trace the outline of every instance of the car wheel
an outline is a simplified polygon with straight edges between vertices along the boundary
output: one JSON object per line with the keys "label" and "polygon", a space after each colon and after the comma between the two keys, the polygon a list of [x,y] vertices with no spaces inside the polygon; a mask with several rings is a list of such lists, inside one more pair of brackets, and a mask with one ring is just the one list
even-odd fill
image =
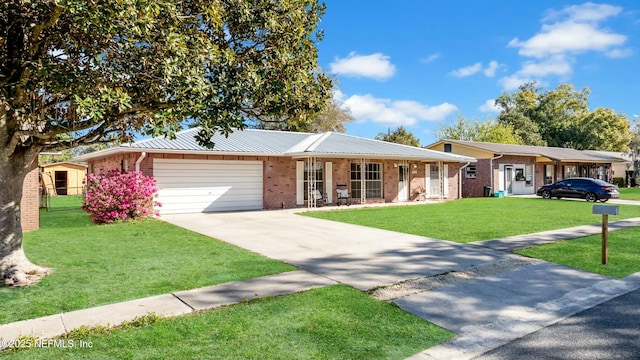
{"label": "car wheel", "polygon": [[542,193],[542,197],[545,199],[550,199],[551,197],[551,192],[548,190],[544,190]]}
{"label": "car wheel", "polygon": [[596,194],[591,192],[586,194],[585,199],[588,202],[596,202],[598,200]]}

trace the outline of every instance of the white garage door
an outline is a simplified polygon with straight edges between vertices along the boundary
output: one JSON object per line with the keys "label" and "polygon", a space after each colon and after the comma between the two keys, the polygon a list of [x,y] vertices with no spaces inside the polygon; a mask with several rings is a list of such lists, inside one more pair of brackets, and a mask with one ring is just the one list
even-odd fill
{"label": "white garage door", "polygon": [[154,159],[154,176],[156,180],[158,189],[158,200],[162,205],[159,209],[161,214],[187,213],[221,211],[263,209],[263,166],[261,161],[204,160],[186,159]]}

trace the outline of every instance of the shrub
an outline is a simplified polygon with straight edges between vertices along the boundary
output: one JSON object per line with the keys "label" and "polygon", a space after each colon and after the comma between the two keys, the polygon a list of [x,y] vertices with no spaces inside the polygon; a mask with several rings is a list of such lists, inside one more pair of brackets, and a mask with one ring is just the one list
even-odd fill
{"label": "shrub", "polygon": [[616,177],[614,178],[613,179],[613,184],[617,185],[619,188],[624,186],[625,185],[624,178],[620,177]]}
{"label": "shrub", "polygon": [[161,205],[153,199],[157,190],[155,180],[151,177],[147,177],[138,172],[121,172],[117,170],[112,170],[98,175],[88,174],[86,180],[86,194],[83,205],[83,209],[90,213],[93,221],[101,223],[111,223],[119,220],[123,221],[156,215],[153,207]]}

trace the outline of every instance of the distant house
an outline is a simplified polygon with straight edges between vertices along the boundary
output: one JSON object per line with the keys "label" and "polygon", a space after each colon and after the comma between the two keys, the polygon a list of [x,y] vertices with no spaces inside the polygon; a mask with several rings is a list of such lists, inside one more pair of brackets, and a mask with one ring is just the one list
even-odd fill
{"label": "distant house", "polygon": [[589,177],[611,181],[615,173],[611,164],[625,162],[623,158],[610,153],[550,147],[488,143],[456,140],[442,140],[425,147],[432,150],[477,158],[477,162],[466,167],[462,176],[462,193],[464,197],[480,197],[500,191],[506,191],[510,194],[534,194],[539,187],[568,177]]}
{"label": "distant house", "polygon": [[87,165],[69,162],[61,162],[42,165],[40,165],[40,172],[44,194],[51,196],[58,195],[82,195],[84,188],[83,182],[87,172]]}
{"label": "distant house", "polygon": [[459,170],[463,164],[475,161],[469,157],[331,132],[316,134],[249,129],[241,131],[237,130],[226,137],[217,133],[213,138],[214,148],[206,148],[196,143],[195,136],[199,128],[178,132],[176,140],[161,138],[144,140],[80,156],[76,160],[89,162],[89,172],[96,173],[106,170],[140,171],[147,176],[153,176],[157,182],[161,214],[300,207],[337,203],[337,189],[346,189],[351,203],[407,202],[428,199],[454,199],[458,197]]}

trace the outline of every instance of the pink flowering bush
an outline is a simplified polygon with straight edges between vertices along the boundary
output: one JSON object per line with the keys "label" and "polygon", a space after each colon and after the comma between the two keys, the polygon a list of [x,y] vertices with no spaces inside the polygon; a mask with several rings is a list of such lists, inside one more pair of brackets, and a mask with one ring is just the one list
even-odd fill
{"label": "pink flowering bush", "polygon": [[111,223],[119,220],[123,221],[157,215],[154,211],[154,206],[161,206],[153,199],[157,190],[155,180],[151,177],[147,177],[138,172],[121,172],[117,170],[111,170],[98,175],[88,174],[86,180],[86,194],[83,205],[83,209],[90,213],[94,222],[105,223]]}

